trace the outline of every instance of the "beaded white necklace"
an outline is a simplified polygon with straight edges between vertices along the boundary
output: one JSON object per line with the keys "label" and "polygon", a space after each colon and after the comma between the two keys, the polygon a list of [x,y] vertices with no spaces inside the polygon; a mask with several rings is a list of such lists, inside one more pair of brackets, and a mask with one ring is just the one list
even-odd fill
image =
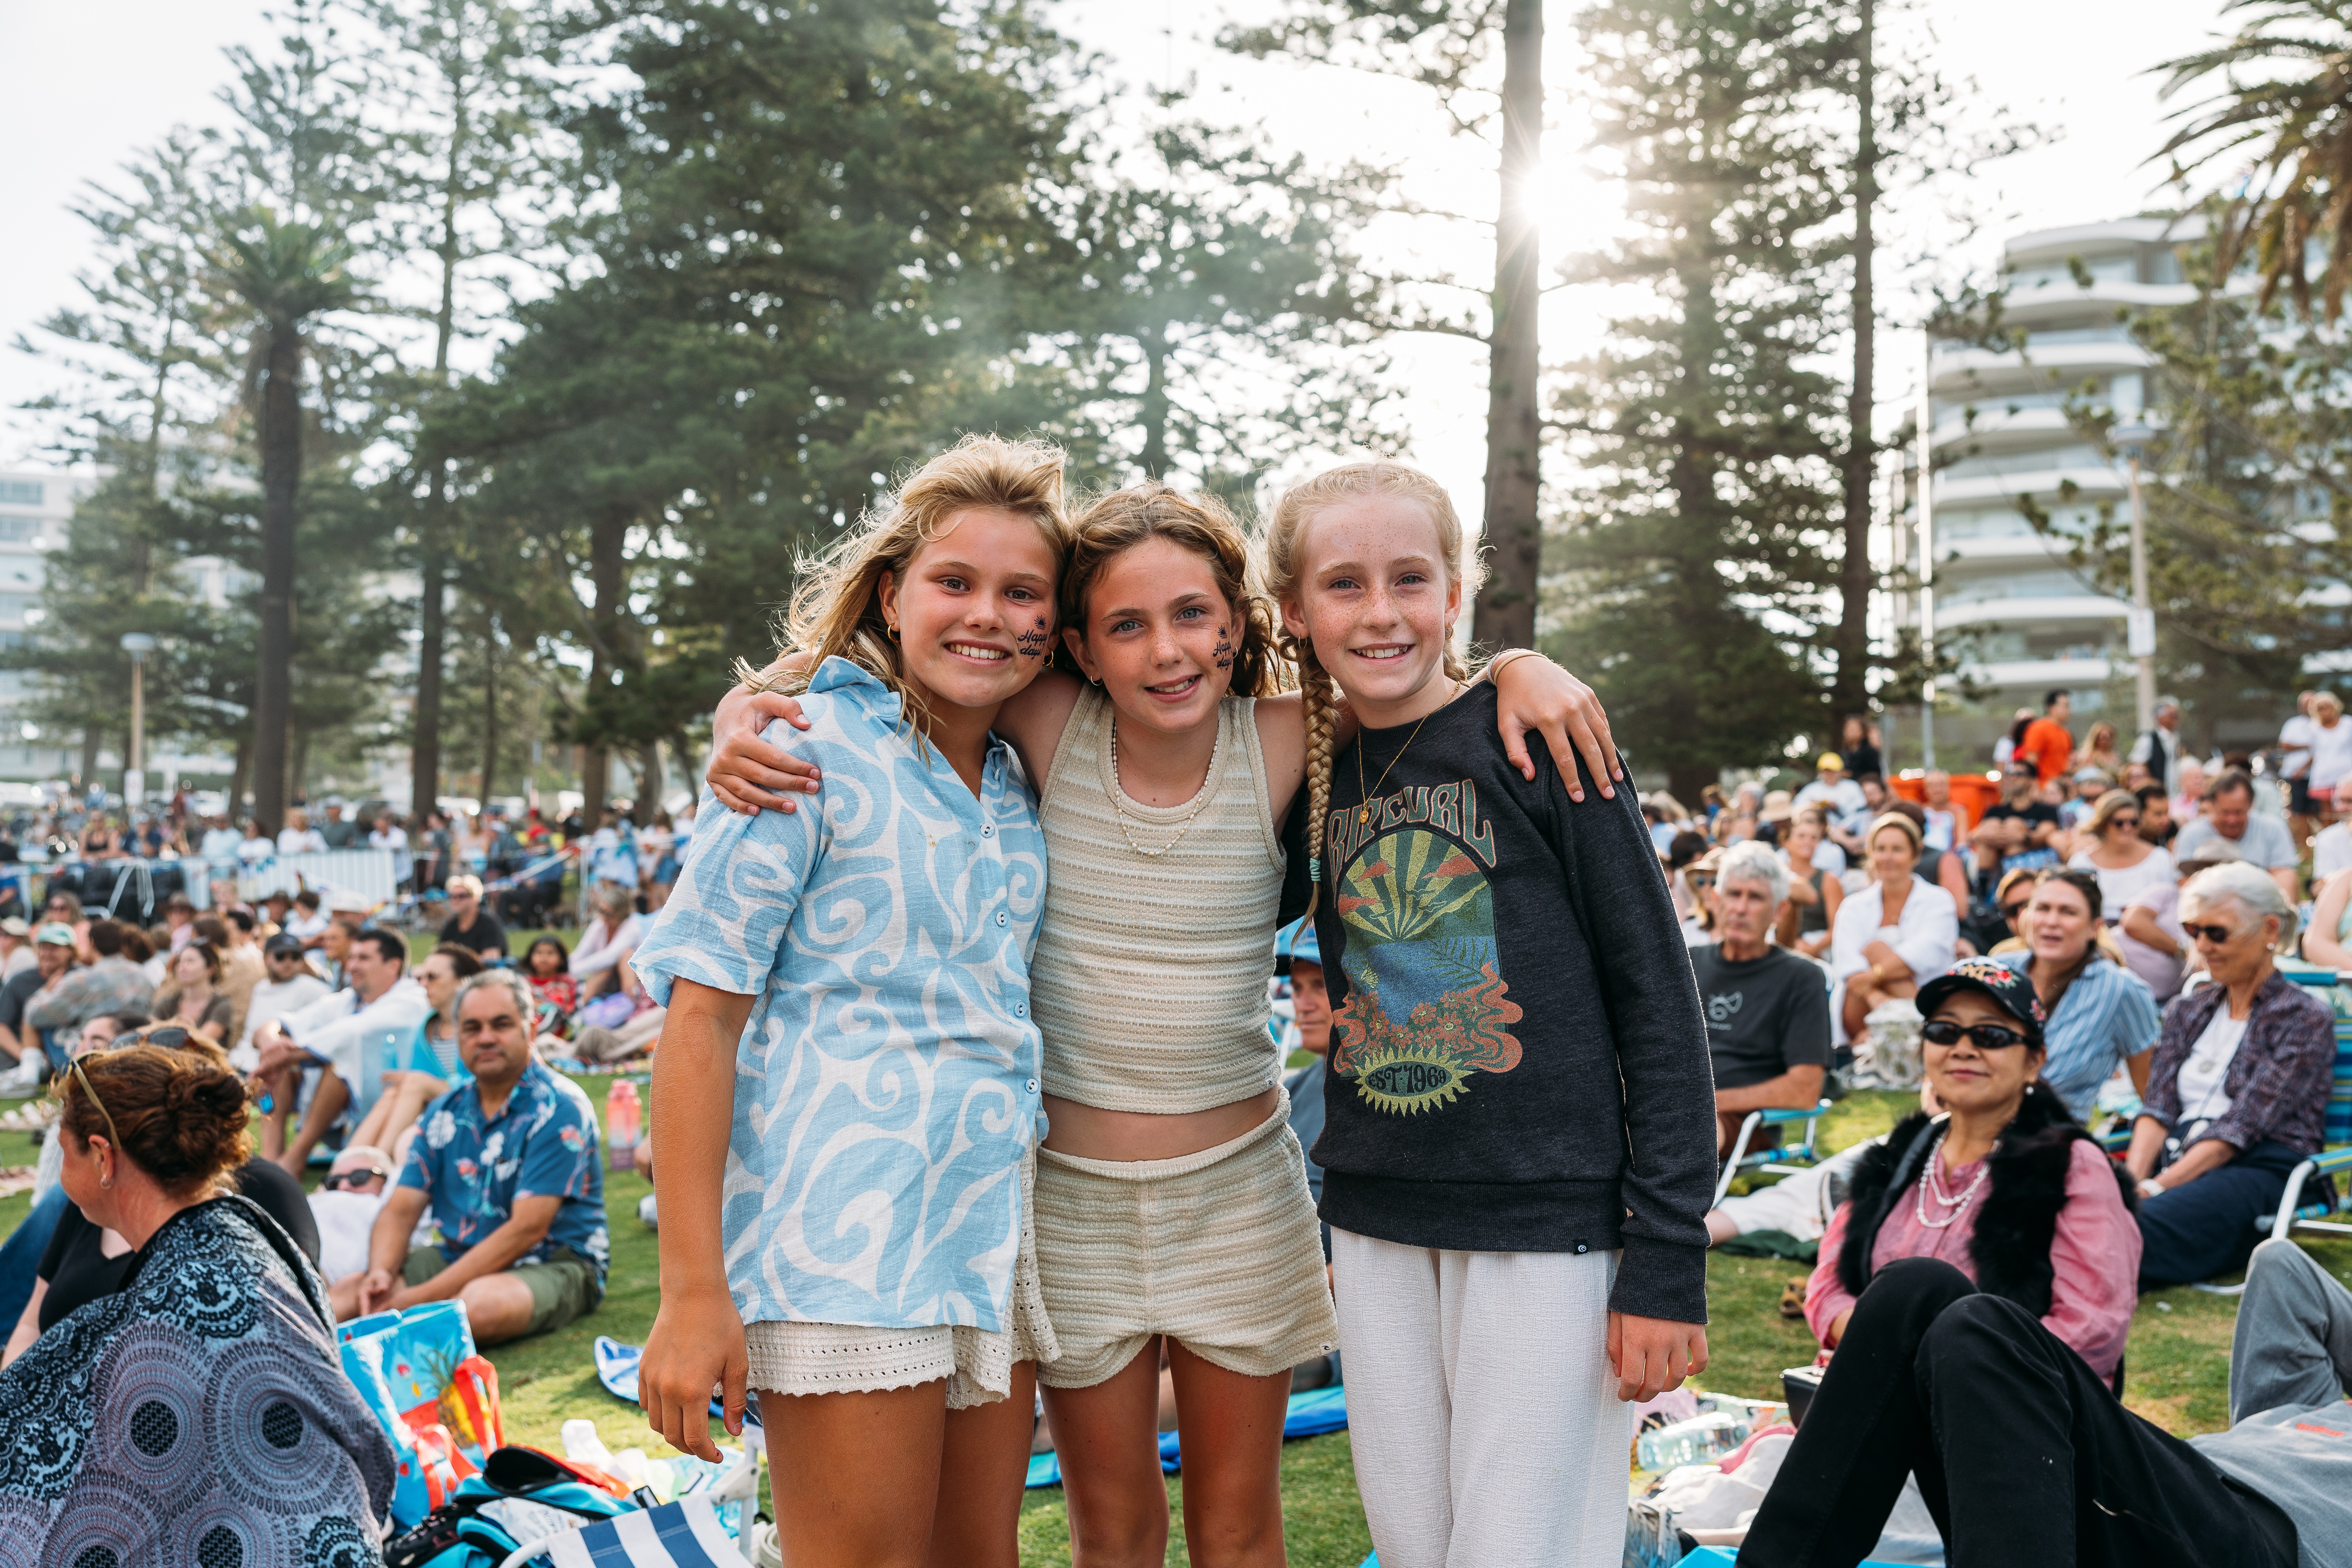
{"label": "beaded white necklace", "polygon": [[1222,741],[1222,721],[1213,748],[1205,777],[1188,811],[1178,826],[1174,837],[1164,846],[1149,849],[1137,841],[1124,808],[1126,795],[1118,778],[1116,715],[1109,721],[1109,762],[1112,777],[1111,797],[1117,819],[1130,848],[1139,856],[1155,859],[1173,850],[1185,836],[1194,819],[1209,801]]}
{"label": "beaded white necklace", "polygon": [[[1940,1177],[1940,1153],[1949,1127],[1940,1131],[1927,1158],[1926,1166],[1917,1186],[1916,1210],[1918,1223],[1926,1228],[1942,1230],[1955,1224],[1990,1174],[1990,1160],[1982,1161],[1976,1175],[1962,1193],[1950,1196]],[[1931,1194],[1945,1212],[1940,1218],[1930,1218],[1927,1204]]]}

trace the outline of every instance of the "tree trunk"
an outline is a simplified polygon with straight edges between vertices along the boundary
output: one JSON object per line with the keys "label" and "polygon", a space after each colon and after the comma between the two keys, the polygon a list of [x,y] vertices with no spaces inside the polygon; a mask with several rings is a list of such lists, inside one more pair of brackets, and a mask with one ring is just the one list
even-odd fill
{"label": "tree trunk", "polygon": [[640,752],[640,782],[632,818],[639,827],[650,826],[666,786],[659,740],[645,742]]}
{"label": "tree trunk", "polygon": [[[592,619],[594,635],[588,693],[583,710],[590,709],[596,696],[608,689],[622,663],[620,600],[624,590],[625,537],[628,514],[614,508],[596,512],[590,523],[589,559],[591,583],[596,596]],[[592,831],[597,826],[609,793],[610,750],[601,738],[584,746],[583,772],[583,822]]]}
{"label": "tree trunk", "polygon": [[283,319],[270,321],[260,398],[259,441],[264,497],[261,525],[258,662],[254,714],[255,815],[266,834],[273,835],[283,826],[288,801],[297,501],[301,463],[301,435],[299,394],[300,347],[299,322]]}
{"label": "tree trunk", "polygon": [[497,660],[498,653],[496,629],[493,624],[487,637],[483,714],[483,748],[478,797],[487,805],[492,795],[499,737],[497,721],[498,677]]}
{"label": "tree trunk", "polygon": [[1163,326],[1157,340],[1139,339],[1147,358],[1150,375],[1140,405],[1140,422],[1145,438],[1140,462],[1149,479],[1163,479],[1169,466],[1168,426],[1171,413],[1171,397],[1168,384],[1166,335]]}
{"label": "tree trunk", "polygon": [[86,727],[82,733],[80,771],[76,782],[78,790],[86,792],[92,779],[96,778],[100,739],[95,728]]}
{"label": "tree trunk", "polygon": [[232,773],[227,794],[227,814],[233,825],[240,825],[244,816],[245,797],[249,779],[251,757],[251,736],[247,734],[239,737],[235,746]]}
{"label": "tree trunk", "polygon": [[440,519],[429,515],[440,508],[439,490],[442,483],[436,464],[436,499],[428,504],[426,535],[421,555],[420,652],[412,733],[412,816],[419,824],[437,801],[441,769],[440,742],[443,700],[444,651],[446,640],[446,574],[439,548]]}
{"label": "tree trunk", "polygon": [[1858,141],[1855,177],[1852,321],[1853,356],[1849,409],[1849,445],[1843,459],[1843,558],[1840,575],[1841,617],[1836,641],[1837,665],[1828,721],[1831,736],[1840,735],[1844,717],[1867,712],[1868,614],[1874,580],[1869,552],[1874,447],[1873,426],[1874,400],[1874,310],[1872,285],[1875,185],[1874,71],[1872,40],[1875,0],[1859,0],[1860,21],[1856,36]]}
{"label": "tree trunk", "polygon": [[1532,646],[1540,564],[1539,498],[1539,231],[1531,187],[1538,172],[1543,104],[1541,65],[1543,26],[1541,0],[1508,0],[1505,22],[1506,72],[1503,97],[1504,134],[1490,361],[1485,520],[1488,577],[1473,611],[1472,639],[1490,648]]}

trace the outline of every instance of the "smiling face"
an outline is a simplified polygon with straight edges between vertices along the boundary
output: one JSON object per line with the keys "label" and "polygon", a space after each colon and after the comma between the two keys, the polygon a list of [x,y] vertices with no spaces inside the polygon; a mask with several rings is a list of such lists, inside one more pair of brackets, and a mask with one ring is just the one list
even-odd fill
{"label": "smiling face", "polygon": [[1215,721],[1217,705],[1230,688],[1239,611],[1222,597],[1212,565],[1200,555],[1166,537],[1150,537],[1105,563],[1087,593],[1086,623],[1065,630],[1066,640],[1089,679],[1098,681],[1121,718],[1174,733]]}
{"label": "smiling face", "polygon": [[1043,666],[1053,631],[1056,558],[1035,521],[1014,511],[969,508],[951,516],[936,538],[919,547],[901,573],[883,573],[877,591],[884,617],[898,637],[905,677],[933,705],[990,711],[1026,686]]}
{"label": "smiling face", "polygon": [[1907,836],[1895,826],[1883,826],[1873,835],[1868,843],[1869,862],[1874,879],[1882,882],[1906,881],[1911,877],[1917,857]]}
{"label": "smiling face", "polygon": [[1281,605],[1285,624],[1294,636],[1311,637],[1318,658],[1369,727],[1386,727],[1415,720],[1443,704],[1453,687],[1443,672],[1444,653],[1461,606],[1461,584],[1441,550],[1437,523],[1422,506],[1409,500],[1382,494],[1349,498],[1323,509],[1307,524],[1297,593]]}
{"label": "smiling face", "polygon": [[[1922,1059],[1925,1078],[1944,1108],[1973,1114],[2008,1108],[2012,1115],[2021,1101],[2026,1085],[2036,1077],[2044,1057],[2025,1043],[1985,1050],[1966,1035],[1948,1047],[1922,1041]],[[1944,1000],[1930,1017],[1964,1026],[1993,1025],[2022,1032],[2018,1020],[1979,992],[1961,989]]]}

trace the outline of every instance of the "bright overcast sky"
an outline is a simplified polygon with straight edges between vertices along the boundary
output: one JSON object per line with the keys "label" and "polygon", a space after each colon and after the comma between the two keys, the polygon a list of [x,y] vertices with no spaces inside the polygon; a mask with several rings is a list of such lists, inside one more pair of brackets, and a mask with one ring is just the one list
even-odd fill
{"label": "bright overcast sky", "polygon": [[[0,113],[0,344],[8,344],[50,310],[76,300],[73,275],[88,258],[83,228],[64,206],[84,182],[103,178],[175,124],[213,119],[225,45],[267,41],[260,0],[0,0],[0,58],[16,60]],[[2212,31],[2219,0],[2138,0],[2127,8],[2068,0],[1921,0],[1938,34],[1948,76],[1976,79],[1987,96],[2063,132],[2056,143],[1992,168],[1976,205],[1992,220],[1967,262],[1989,268],[2005,233],[2112,217],[2147,203],[2157,182],[2143,162],[2162,139],[2150,64],[2191,50]],[[1139,88],[1190,81],[1225,102],[1197,106],[1205,118],[1265,121],[1276,137],[1319,159],[1394,153],[1423,194],[1492,209],[1492,175],[1409,91],[1232,59],[1210,44],[1219,16],[1264,13],[1260,0],[1178,5],[1171,0],[1066,0],[1065,22]],[[1483,351],[1456,340],[1409,342],[1399,351],[1415,457],[1455,489],[1466,515],[1476,513],[1483,464]],[[1551,257],[1596,246],[1615,222],[1610,192],[1586,175],[1573,130],[1572,0],[1553,0],[1547,77],[1556,99],[1544,182],[1548,252]],[[0,466],[37,458],[37,428],[13,406],[51,388],[55,374],[37,358],[0,347]],[[1475,241],[1392,235],[1382,261],[1427,263],[1477,278],[1484,263]],[[1591,338],[1597,306],[1569,290],[1550,297],[1544,332],[1547,356],[1559,358]],[[1906,396],[1907,352],[1896,346],[1881,378],[1890,398]]]}

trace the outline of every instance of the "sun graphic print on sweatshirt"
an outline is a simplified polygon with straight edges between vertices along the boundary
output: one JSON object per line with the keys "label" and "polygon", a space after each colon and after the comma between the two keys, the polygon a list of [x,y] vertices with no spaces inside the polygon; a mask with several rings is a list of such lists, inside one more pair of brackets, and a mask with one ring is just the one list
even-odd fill
{"label": "sun graphic print on sweatshirt", "polygon": [[1521,1062],[1521,1047],[1509,1030],[1523,1016],[1499,973],[1492,888],[1472,854],[1426,827],[1408,827],[1375,837],[1341,876],[1335,908],[1349,930],[1343,962],[1351,993],[1334,1016],[1333,1071],[1352,1082],[1370,1107],[1390,1113],[1414,1114],[1440,1108],[1473,1089],[1473,1073],[1508,1073]]}

